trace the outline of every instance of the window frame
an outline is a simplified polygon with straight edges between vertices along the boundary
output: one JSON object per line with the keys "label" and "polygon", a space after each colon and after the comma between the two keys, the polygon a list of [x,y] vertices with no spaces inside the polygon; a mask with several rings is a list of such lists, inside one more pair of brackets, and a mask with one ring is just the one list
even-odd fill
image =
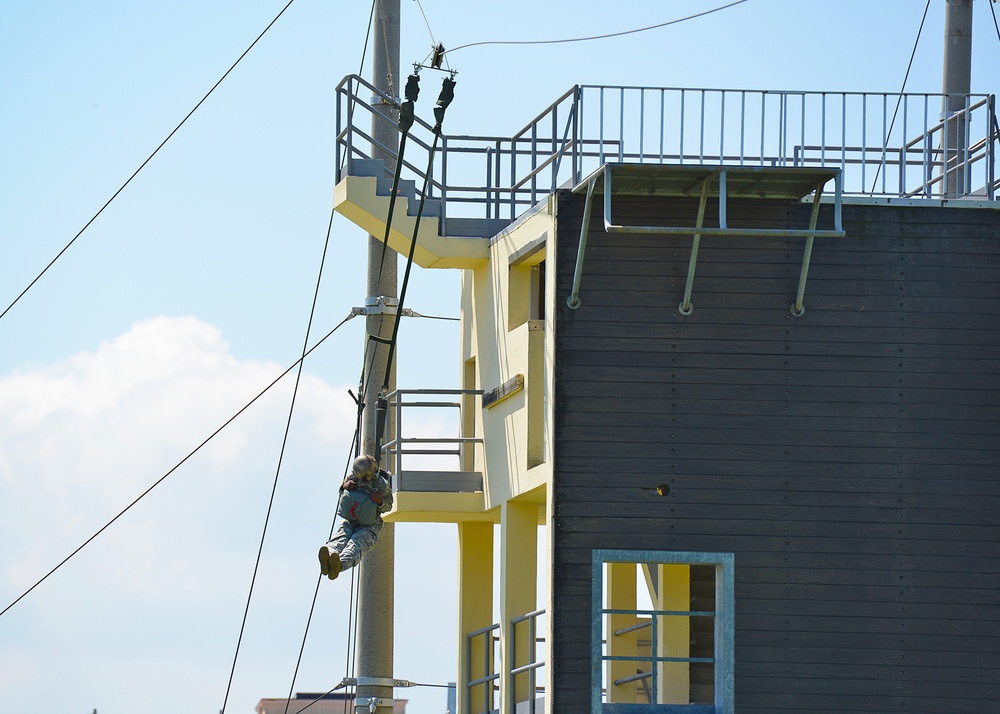
{"label": "window frame", "polygon": [[[618,713],[639,714],[697,714],[708,711],[718,714],[734,714],[734,668],[735,618],[734,583],[735,559],[733,553],[641,550],[593,549],[592,554],[592,644],[591,667],[591,714],[614,714]],[[605,563],[629,563],[705,565],[715,566],[715,645],[714,650],[715,706],[692,704],[641,704],[607,703],[603,702],[604,639],[603,622],[604,567]]]}

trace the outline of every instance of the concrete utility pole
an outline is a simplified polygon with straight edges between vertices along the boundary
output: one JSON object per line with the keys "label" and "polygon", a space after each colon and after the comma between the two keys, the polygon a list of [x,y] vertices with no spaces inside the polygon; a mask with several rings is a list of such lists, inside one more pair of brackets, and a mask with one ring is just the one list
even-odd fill
{"label": "concrete utility pole", "polygon": [[[356,712],[375,712],[364,701],[385,700],[387,705],[376,708],[380,714],[391,714],[394,631],[394,525],[386,522],[382,529],[375,547],[365,555],[360,565],[359,613],[357,643],[358,701]],[[375,10],[373,48],[373,84],[388,96],[397,97],[400,93],[399,56],[400,0],[378,0]],[[383,247],[382,236],[369,236],[367,285],[369,305],[374,305],[380,296],[396,299],[397,295],[397,252],[387,248],[384,263],[380,266]],[[374,342],[368,349],[377,356],[367,367],[370,380],[366,393],[362,424],[362,451],[376,456],[376,401],[387,367],[388,347]],[[392,121],[373,120],[372,135],[376,142],[396,152],[398,148],[398,110],[391,105],[374,100],[376,109]],[[368,334],[391,339],[395,315],[375,314],[367,317]],[[388,166],[395,167],[395,157],[373,145],[372,156],[385,161]],[[395,388],[395,370],[384,379],[390,391]],[[390,685],[361,683],[372,679],[385,681]]]}
{"label": "concrete utility pole", "polygon": [[945,154],[946,178],[944,190],[949,197],[966,193],[965,168],[967,140],[967,116],[963,113],[952,119],[953,115],[966,109],[966,99],[971,90],[971,75],[973,0],[947,0],[946,7],[943,72],[944,114],[946,133],[944,144]]}

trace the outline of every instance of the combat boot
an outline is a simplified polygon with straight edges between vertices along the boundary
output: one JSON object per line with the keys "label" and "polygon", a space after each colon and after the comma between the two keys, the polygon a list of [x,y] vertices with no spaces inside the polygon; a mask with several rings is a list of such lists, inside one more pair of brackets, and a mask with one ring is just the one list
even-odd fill
{"label": "combat boot", "polygon": [[321,567],[321,574],[327,576],[332,580],[337,578],[341,570],[341,563],[339,553],[331,546],[328,544],[321,547],[319,551],[319,559]]}

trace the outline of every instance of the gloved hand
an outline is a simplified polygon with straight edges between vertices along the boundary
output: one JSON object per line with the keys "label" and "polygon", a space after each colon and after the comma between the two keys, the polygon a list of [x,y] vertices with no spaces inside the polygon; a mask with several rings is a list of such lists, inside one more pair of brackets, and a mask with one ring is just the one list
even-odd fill
{"label": "gloved hand", "polygon": [[351,479],[345,481],[342,487],[343,489],[352,491],[358,489],[358,484],[355,480]]}

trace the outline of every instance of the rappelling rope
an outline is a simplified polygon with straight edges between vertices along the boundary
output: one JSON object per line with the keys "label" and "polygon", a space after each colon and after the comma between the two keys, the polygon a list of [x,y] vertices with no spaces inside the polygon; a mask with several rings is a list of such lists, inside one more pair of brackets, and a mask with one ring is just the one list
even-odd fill
{"label": "rappelling rope", "polygon": [[[358,395],[356,396],[348,389],[348,393],[355,402],[357,407],[354,457],[360,456],[360,434],[362,427],[363,412],[365,405],[365,398],[367,387],[367,375],[372,372],[376,351],[370,349],[371,343],[378,340],[369,333],[365,333],[369,336],[365,343],[362,360],[362,368],[358,385]],[[384,314],[380,319],[380,326],[378,332],[381,332],[381,322],[384,318]]]}
{"label": "rappelling rope", "polygon": [[[375,436],[375,457],[381,454],[381,441],[385,425],[385,398],[392,366],[407,287],[427,192],[427,188],[446,110],[454,97],[455,81],[450,77],[444,79],[434,112],[434,140],[431,147],[415,221],[401,289],[387,357],[382,392],[379,396],[379,418]],[[407,81],[406,94],[407,99],[400,111],[400,129],[403,133],[396,163],[396,173],[393,179],[393,189],[390,201],[379,271],[379,278],[385,259],[385,248],[388,243],[399,175],[402,168],[405,138],[414,120],[413,105],[419,92],[419,78],[413,73]],[[346,674],[342,683],[329,691],[333,692],[352,680],[357,659],[356,630],[359,619],[360,599],[357,595],[358,585],[355,568],[351,568],[351,603],[349,610],[347,654],[345,665]],[[358,406],[358,414],[351,451],[356,455],[360,446],[361,420],[367,383],[371,379],[372,366],[368,362],[369,353],[374,362],[374,351],[370,350],[371,342],[384,342],[370,335],[366,341],[357,398],[352,395]],[[299,653],[300,661],[309,629],[322,575],[317,582]],[[334,515],[334,524],[330,530],[328,541],[333,537],[337,519]],[[347,713],[347,701],[345,697],[343,710]],[[295,686],[293,678],[289,701]],[[284,714],[289,714],[287,701]],[[296,675],[299,666],[296,662]]]}
{"label": "rappelling rope", "polygon": [[[406,100],[400,107],[398,124],[401,135],[392,185],[376,285],[380,283],[385,262],[400,176],[402,171],[407,137],[414,121],[414,104],[419,94],[419,76],[415,73],[409,76],[405,91]],[[345,471],[345,478],[352,460],[359,454],[363,412],[367,387],[372,373],[376,350],[370,348],[372,342],[384,342],[369,333],[365,344],[357,396],[347,390],[357,406],[356,426],[352,440],[350,456]],[[352,568],[349,611],[347,654],[345,661],[345,683],[351,680],[356,662],[356,629],[358,625],[360,600],[357,596],[357,570]],[[428,178],[432,167],[429,163],[422,192],[405,272],[403,286],[389,349],[384,383],[388,383],[403,301],[414,254],[417,231],[424,206]],[[285,707],[287,714],[308,635],[322,579],[322,574],[317,579]],[[429,162],[433,159],[445,110],[453,97],[454,80],[446,79],[435,109],[434,145],[431,150]],[[327,542],[333,538],[338,517],[335,512]],[[383,421],[376,436],[376,461],[380,452],[380,437]],[[347,710],[347,699],[345,699],[345,714]]]}
{"label": "rappelling rope", "polygon": [[[384,393],[387,389],[408,280],[414,257],[415,246],[427,192],[427,187],[446,109],[453,99],[455,82],[450,76],[444,80],[434,111],[435,117],[434,136],[410,245],[392,336],[388,342],[389,350],[382,392],[379,398],[380,407],[376,438],[376,460],[381,450],[381,436],[384,431]],[[398,180],[402,166],[405,138],[414,120],[413,104],[419,91],[418,78],[415,73],[408,78],[406,100],[400,113],[400,129],[404,133],[401,140],[389,209],[379,275],[384,262]],[[357,596],[357,569],[352,569],[350,596],[347,653],[345,660],[345,678],[332,692],[353,680],[353,671],[356,664],[356,631],[359,620],[360,600]],[[358,397],[351,394],[358,406],[357,421],[351,447],[352,454],[356,456],[360,447],[361,422],[367,385],[371,378],[372,368],[369,362],[369,354],[374,362],[374,353],[370,348],[371,342],[384,342],[370,335],[365,345]],[[287,714],[314,612],[322,574],[317,581],[285,709]],[[338,516],[335,515],[327,541],[332,539]],[[294,713],[303,712],[311,703]],[[347,701],[345,697],[345,714],[347,710]],[[350,467],[350,460],[344,474]]]}
{"label": "rappelling rope", "polygon": [[[380,259],[375,285],[380,285],[387,252],[389,238],[398,190],[398,186],[403,167],[406,141],[414,120],[414,104],[419,94],[419,77],[412,73],[408,78],[405,90],[406,101],[401,104],[399,110],[398,127],[401,133],[392,184]],[[371,371],[371,366],[368,362],[371,342],[380,342],[384,341],[369,332],[365,345],[357,397],[351,394],[357,405],[357,424],[360,431],[367,388],[367,376]],[[374,363],[376,351],[371,351],[371,363]],[[379,459],[378,449],[374,458]]]}
{"label": "rappelling rope", "polygon": [[[417,237],[424,207],[434,158],[440,138],[442,123],[447,109],[454,97],[454,77],[446,77],[434,109],[435,123],[433,128],[434,138],[430,150],[405,269],[403,282],[396,308],[396,316],[391,337],[388,341],[369,333],[366,342],[361,376],[359,380],[359,393],[356,397],[352,394],[358,407],[358,424],[360,429],[362,413],[372,369],[368,362],[370,342],[388,343],[389,349],[381,390],[377,401],[376,444],[374,456],[377,461],[381,461],[381,448],[387,408],[386,394],[391,373],[400,319],[403,314],[403,304],[414,257]],[[406,101],[400,105],[399,121],[400,141],[390,194],[376,285],[380,283],[386,257],[400,178],[404,164],[406,141],[415,118],[414,104],[419,94],[419,75],[415,72],[408,77],[405,91]],[[374,364],[374,351],[370,362]]]}
{"label": "rappelling rope", "polygon": [[403,166],[405,146],[409,131],[414,121],[414,104],[419,94],[419,75],[411,74],[408,78],[405,90],[406,101],[400,105],[398,124],[401,134],[396,163],[390,195],[390,199],[379,267],[378,277],[376,284],[380,282],[386,256],[395,204],[398,193],[398,186]]}
{"label": "rappelling rope", "polygon": [[[376,460],[380,457],[388,406],[387,395],[400,322],[402,316],[409,276],[413,262],[418,233],[426,198],[429,179],[432,171],[434,158],[440,138],[442,125],[447,108],[454,99],[454,88],[456,83],[453,77],[445,77],[442,83],[442,87],[434,109],[435,123],[433,128],[434,138],[428,156],[428,161],[411,239],[399,298],[396,308],[396,320],[394,321],[392,335],[389,341],[389,349],[382,387],[377,402],[377,413],[375,442]],[[389,225],[387,224],[386,243],[388,239]],[[409,77],[416,81],[417,74]],[[400,156],[400,164],[402,159],[402,150]],[[408,82],[408,98],[410,83]]]}

